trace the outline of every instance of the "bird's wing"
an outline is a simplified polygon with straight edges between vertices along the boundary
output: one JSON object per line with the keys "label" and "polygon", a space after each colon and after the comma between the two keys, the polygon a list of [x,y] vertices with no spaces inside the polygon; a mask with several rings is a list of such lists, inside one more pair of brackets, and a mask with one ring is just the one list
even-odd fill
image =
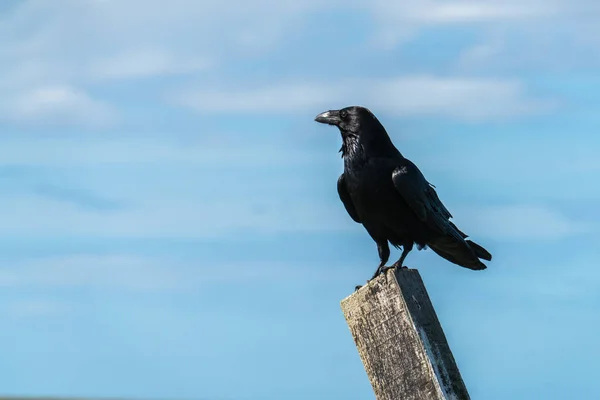
{"label": "bird's wing", "polygon": [[337,188],[339,196],[341,200],[344,205],[346,210],[352,219],[356,222],[361,224],[361,221],[355,208],[349,193],[346,186],[345,181],[344,174],[341,174],[337,182]]}
{"label": "bird's wing", "polygon": [[463,239],[461,233],[449,219],[453,217],[445,206],[441,202],[433,186],[425,178],[421,172],[413,163],[408,160],[404,159],[401,165],[394,169],[392,176],[393,183],[396,189],[407,203],[418,218],[432,229],[440,233],[452,236],[459,240]]}

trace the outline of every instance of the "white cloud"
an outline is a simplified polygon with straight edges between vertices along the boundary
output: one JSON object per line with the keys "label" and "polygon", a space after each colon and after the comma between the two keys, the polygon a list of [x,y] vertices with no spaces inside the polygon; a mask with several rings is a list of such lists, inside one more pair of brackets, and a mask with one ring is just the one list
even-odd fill
{"label": "white cloud", "polygon": [[423,0],[418,2],[410,1],[400,1],[396,2],[384,1],[376,1],[372,4],[375,15],[383,20],[417,24],[479,23],[487,23],[491,21],[501,21],[535,17],[557,13],[556,3],[551,1],[527,0],[523,1],[505,0],[501,1],[489,0],[466,0],[455,1],[433,0]]}
{"label": "white cloud", "polygon": [[102,165],[133,166],[140,165],[169,166],[173,167],[182,165],[212,167],[226,165],[230,167],[260,166],[299,165],[315,161],[331,160],[331,150],[326,148],[319,150],[298,148],[293,146],[294,137],[283,138],[284,143],[257,144],[253,142],[244,140],[228,141],[223,134],[216,132],[212,133],[204,132],[203,138],[216,138],[224,140],[202,140],[202,136],[193,140],[180,142],[173,140],[148,137],[78,137],[76,141],[71,137],[36,137],[30,140],[20,138],[4,139],[0,148],[0,166],[22,165],[52,167],[62,166],[71,167],[97,166]]}
{"label": "white cloud", "polygon": [[39,123],[46,123],[59,120],[74,122],[82,125],[99,126],[110,124],[115,120],[116,115],[110,106],[91,98],[84,92],[68,86],[44,86],[25,91],[15,99],[13,104],[8,108],[9,118],[24,121],[33,121]]}
{"label": "white cloud", "polygon": [[4,302],[4,305],[0,307],[0,311],[10,316],[38,318],[44,316],[48,316],[53,317],[59,314],[63,314],[70,311],[71,306],[63,302],[45,299],[37,299],[31,300],[21,300]]}
{"label": "white cloud", "polygon": [[27,0],[0,20],[0,34],[12,40],[0,52],[0,57],[8,70],[30,68],[28,79],[44,80],[51,78],[76,80],[97,79],[117,79],[199,71],[214,63],[241,55],[257,56],[262,48],[274,43],[298,20],[311,10],[319,9],[316,0],[299,3],[262,0],[253,2],[251,6],[242,0],[218,1],[171,0],[167,9],[161,0],[124,0],[120,1],[60,0],[50,3],[37,0]]}
{"label": "white cloud", "polygon": [[[593,184],[600,170],[600,162],[597,156],[597,149],[600,143],[592,133],[585,135],[585,126],[561,134],[561,130],[550,134],[546,129],[532,131],[526,126],[511,132],[510,139],[499,133],[491,134],[485,130],[480,132],[481,136],[472,140],[464,140],[471,135],[462,136],[460,132],[455,132],[456,136],[446,137],[443,150],[422,152],[417,159],[412,159],[410,154],[404,153],[419,165],[434,184],[438,184],[439,189],[449,194],[452,188],[444,185],[443,180],[453,181],[461,187],[460,192],[453,192],[458,196],[465,196],[465,192],[479,197],[483,196],[488,199],[518,198],[522,201],[536,203],[557,201],[568,202],[574,205],[586,200],[592,202],[600,199],[600,187]],[[402,135],[402,132],[390,132],[394,135]]]}
{"label": "white cloud", "polygon": [[[0,113],[6,118],[12,115],[12,99],[38,105],[35,112],[30,112],[31,105],[21,107],[21,115],[30,120],[47,121],[51,115],[55,122],[78,124],[91,119],[72,116],[106,114],[107,107],[93,89],[110,82],[190,73],[201,82],[202,90],[183,93],[178,101],[204,110],[224,112],[227,107],[248,112],[270,110],[274,112],[289,111],[293,105],[304,108],[319,107],[336,102],[358,102],[405,115],[426,114],[443,114],[473,120],[519,115],[546,109],[549,104],[528,98],[519,81],[461,77],[410,76],[372,81],[365,79],[343,82],[359,89],[349,90],[334,82],[324,86],[314,82],[290,84],[238,89],[235,82],[227,87],[221,82],[234,82],[222,66],[245,62],[250,58],[258,58],[277,48],[285,39],[308,34],[306,22],[312,13],[357,13],[374,21],[373,42],[384,45],[397,43],[399,39],[413,37],[423,30],[441,26],[474,26],[482,36],[482,41],[464,52],[456,64],[463,70],[489,71],[499,65],[528,62],[540,51],[557,55],[557,49],[593,47],[598,44],[593,34],[595,25],[590,23],[575,24],[578,8],[586,11],[585,21],[593,21],[594,11],[586,0],[569,3],[563,0],[545,2],[538,0],[515,1],[475,0],[446,1],[436,0],[394,2],[381,0],[368,5],[364,2],[331,0],[294,2],[288,1],[260,0],[249,3],[242,0],[216,1],[172,0],[167,9],[160,0],[124,0],[120,1],[60,0],[49,2],[41,0],[27,0],[0,16],[0,35],[6,43],[0,50]],[[49,87],[76,88],[79,94],[59,107],[43,107],[43,113],[36,98]],[[573,47],[565,45],[570,34],[576,24],[578,33]],[[561,57],[552,63],[580,62],[581,57]],[[279,99],[286,98],[289,90],[292,98],[284,102]],[[560,32],[551,33],[555,22]],[[148,91],[158,90],[150,84]],[[209,68],[212,75],[204,76]]]}
{"label": "white cloud", "polygon": [[[304,195],[284,200],[277,197],[264,196],[264,191],[254,194],[250,193],[241,202],[234,191],[219,189],[215,181],[205,182],[202,189],[193,190],[182,185],[158,185],[140,184],[136,190],[127,189],[129,180],[125,180],[104,189],[103,194],[130,206],[105,212],[76,207],[70,203],[49,197],[41,197],[20,192],[6,193],[0,201],[0,237],[25,237],[29,236],[76,237],[82,236],[97,237],[194,238],[221,238],[231,234],[311,232],[364,232],[363,228],[349,219],[339,202],[334,197],[325,197],[315,192],[315,197]],[[496,206],[475,205],[470,207],[448,204],[459,227],[473,237],[488,237],[500,240],[555,240],[590,232],[596,229],[593,223],[572,219],[551,208],[538,205],[520,204]],[[278,180],[258,183],[262,187]]]}
{"label": "white cloud", "polygon": [[471,69],[479,67],[489,60],[498,57],[504,49],[505,45],[501,40],[495,38],[494,40],[490,40],[465,49],[458,55],[456,64],[459,68],[466,69]]}
{"label": "white cloud", "polygon": [[42,197],[17,195],[4,197],[0,202],[0,218],[4,221],[0,228],[0,236],[9,237],[44,236],[66,236],[174,238],[216,238],[223,237],[232,233],[271,233],[329,231],[347,231],[353,229],[354,225],[342,212],[338,205],[329,205],[318,202],[307,203],[301,199],[285,203],[277,198],[269,198],[257,203],[248,201],[240,202],[238,198],[204,201],[196,196],[186,196],[185,200],[180,199],[177,195],[161,194],[159,189],[153,192],[156,196],[135,199],[134,206],[107,213],[103,213],[81,209],[63,201]]}
{"label": "white cloud", "polygon": [[0,51],[0,117],[10,118],[15,110],[11,107],[14,98],[18,98],[17,115],[31,121],[46,122],[50,119],[57,123],[72,124],[88,123],[93,118],[97,123],[106,117],[107,108],[102,102],[85,92],[92,93],[87,87],[109,81],[199,72],[209,67],[238,58],[257,57],[276,43],[308,12],[320,8],[317,1],[297,2],[282,2],[271,0],[259,0],[251,4],[240,0],[225,2],[216,1],[172,0],[166,8],[164,2],[157,0],[94,1],[90,0],[58,0],[50,2],[35,0],[26,0],[0,16],[0,36],[4,39]]}
{"label": "white cloud", "polygon": [[[329,279],[334,277],[334,273],[327,273],[317,266],[313,268],[305,265],[273,263],[272,262],[246,263],[242,269],[237,266],[220,263],[216,265],[198,260],[183,261],[162,257],[150,257],[122,254],[99,255],[95,254],[75,254],[65,256],[30,258],[0,262],[0,288],[35,289],[60,289],[77,288],[147,292],[195,289],[204,285],[225,284],[237,281],[296,279]],[[10,308],[21,313],[43,313],[61,311],[61,304],[47,300],[25,300],[13,303]],[[235,268],[235,274],[227,273]]]}
{"label": "white cloud", "polygon": [[534,19],[547,17],[558,13],[560,3],[552,1],[527,0],[523,1],[505,0],[501,1],[493,0],[471,0],[449,1],[439,0],[399,1],[395,2],[384,0],[379,0],[372,3],[369,8],[377,22],[376,40],[372,44],[389,48],[404,42],[418,34],[422,30],[438,26],[455,25],[492,25],[507,23],[528,23]]}
{"label": "white cloud", "polygon": [[176,275],[179,271],[171,265],[160,266],[156,260],[145,259],[131,256],[113,255],[106,256],[84,255],[72,255],[74,256],[22,260],[15,262],[5,262],[0,265],[0,286],[9,287],[71,287],[75,286],[94,287],[106,287],[133,290],[144,290],[171,289],[179,284]]}
{"label": "white cloud", "polygon": [[588,232],[595,228],[590,224],[573,220],[554,210],[542,206],[530,205],[508,205],[504,206],[478,206],[466,208],[459,208],[451,210],[459,227],[465,232],[474,237],[489,237],[501,240],[517,241],[526,240],[555,240]]}
{"label": "white cloud", "polygon": [[462,50],[454,67],[462,71],[490,74],[528,71],[563,72],[571,68],[581,68],[587,71],[600,65],[600,37],[597,23],[600,13],[597,2],[589,0],[548,0],[448,0],[394,1],[381,0],[368,4],[376,24],[375,33],[370,45],[388,50],[408,42],[427,30],[440,29],[452,35],[452,29],[468,30],[478,42]]}
{"label": "white cloud", "polygon": [[175,101],[204,113],[229,113],[233,112],[252,113],[256,112],[269,113],[296,113],[300,110],[311,110],[319,111],[323,108],[341,107],[353,104],[367,105],[375,112],[381,111],[397,115],[443,115],[466,120],[478,120],[510,117],[545,111],[555,106],[554,102],[529,97],[520,82],[515,80],[456,77],[439,77],[427,75],[416,75],[377,80],[368,80],[360,79],[337,82],[294,84],[285,84],[254,89],[225,91],[206,89],[186,89],[177,96]]}
{"label": "white cloud", "polygon": [[151,49],[147,50],[139,50],[135,52],[126,52],[104,60],[100,60],[89,67],[89,73],[92,78],[99,79],[145,78],[160,75],[166,75],[193,72],[201,70],[210,66],[210,61],[199,57],[195,58],[191,55],[189,59],[179,60],[171,54],[157,49]]}
{"label": "white cloud", "polygon": [[301,109],[324,107],[332,102],[340,101],[350,95],[351,89],[345,88],[343,84],[333,85],[325,84],[321,85],[309,83],[305,84],[285,84],[254,89],[240,90],[203,89],[195,90],[186,89],[179,94],[173,96],[173,100],[178,103],[192,108],[203,113],[225,113],[238,112],[247,113],[262,112],[267,113],[296,112]]}
{"label": "white cloud", "polygon": [[[522,2],[481,0],[401,2],[380,1],[367,5],[357,1],[290,1],[260,0],[249,3],[242,0],[217,1],[171,0],[167,9],[160,0],[93,1],[89,0],[26,0],[0,17],[0,35],[6,43],[0,51],[0,115],[11,116],[13,98],[21,99],[20,114],[30,120],[47,121],[49,117],[72,125],[88,121],[91,117],[73,118],[74,114],[105,115],[107,107],[94,93],[93,86],[111,81],[179,74],[196,74],[204,88],[201,92],[186,92],[178,99],[186,104],[207,110],[222,111],[228,106],[235,110],[262,111],[268,108],[273,111],[289,110],[294,105],[306,108],[344,101],[367,103],[383,108],[391,101],[390,111],[405,114],[444,114],[468,119],[497,118],[545,109],[546,104],[523,97],[523,88],[515,81],[419,76],[393,80],[346,82],[360,90],[346,90],[341,85],[295,84],[239,91],[215,86],[209,91],[210,83],[231,81],[219,68],[225,64],[242,63],[249,58],[262,57],[291,35],[298,35],[310,14],[328,12],[359,13],[373,18],[380,37],[389,36],[393,42],[399,36],[413,36],[421,30],[440,25],[484,23],[482,29],[509,21],[525,25],[534,20],[557,15],[564,3],[529,0]],[[77,92],[58,106],[40,106],[38,96],[51,87],[77,88]],[[487,57],[491,52],[481,50],[490,46],[483,43],[465,59]],[[203,72],[210,67],[214,75],[203,79]],[[293,99],[283,102],[280,98],[286,98],[289,90]],[[459,104],[455,96],[464,96]]]}
{"label": "white cloud", "polygon": [[462,71],[485,71],[489,73],[505,73],[513,71],[520,72],[524,70],[539,72],[563,72],[572,68],[582,68],[586,70],[600,66],[600,44],[597,21],[600,16],[600,9],[595,1],[585,0],[568,1],[559,0],[546,4],[538,4],[543,12],[533,13],[521,19],[514,20],[509,23],[498,21],[483,25],[477,30],[478,42],[462,50],[455,65]]}
{"label": "white cloud", "polygon": [[533,99],[527,95],[525,89],[521,83],[515,80],[497,79],[455,78],[442,78],[427,76],[417,76],[403,78],[380,84],[371,96],[370,102],[377,104],[377,92],[381,97],[379,107],[388,107],[387,112],[414,115],[425,114],[446,115],[471,120],[492,119],[523,115],[547,110],[555,105],[550,101]]}

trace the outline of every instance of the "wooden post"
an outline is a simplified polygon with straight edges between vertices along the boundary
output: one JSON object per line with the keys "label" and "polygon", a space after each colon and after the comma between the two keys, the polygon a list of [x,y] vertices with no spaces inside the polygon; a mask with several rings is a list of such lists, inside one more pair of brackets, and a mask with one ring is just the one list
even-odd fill
{"label": "wooden post", "polygon": [[342,301],[341,306],[373,389],[378,400],[469,400],[470,398],[435,312],[418,271],[414,269],[400,269],[396,271],[391,270],[373,280]]}

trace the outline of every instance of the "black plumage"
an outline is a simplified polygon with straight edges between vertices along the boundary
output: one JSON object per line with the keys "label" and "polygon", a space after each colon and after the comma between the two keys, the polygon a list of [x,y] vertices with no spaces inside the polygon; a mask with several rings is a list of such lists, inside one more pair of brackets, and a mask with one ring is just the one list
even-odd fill
{"label": "black plumage", "polygon": [[341,151],[344,162],[344,171],[336,183],[339,196],[347,212],[354,221],[362,224],[377,245],[380,261],[373,278],[385,270],[390,254],[389,243],[398,248],[403,247],[401,258],[389,268],[403,267],[404,260],[415,244],[419,250],[428,247],[450,262],[472,270],[482,270],[487,268],[479,259],[491,261],[492,255],[481,246],[473,242],[450,221],[452,215],[439,199],[434,186],[429,183],[414,163],[404,157],[393,144],[385,129],[373,113],[364,107],[353,106],[337,110],[331,110],[320,114],[314,119],[318,122],[338,126],[343,140]]}

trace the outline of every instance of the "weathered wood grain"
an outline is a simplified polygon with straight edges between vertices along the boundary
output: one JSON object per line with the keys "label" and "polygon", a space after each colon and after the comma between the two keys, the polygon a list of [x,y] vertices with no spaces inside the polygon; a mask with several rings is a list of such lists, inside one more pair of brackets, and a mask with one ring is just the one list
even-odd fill
{"label": "weathered wood grain", "polygon": [[341,306],[368,376],[378,400],[469,400],[470,398],[422,280],[418,271],[414,269],[401,269],[396,271],[391,270],[375,279],[342,301]]}

